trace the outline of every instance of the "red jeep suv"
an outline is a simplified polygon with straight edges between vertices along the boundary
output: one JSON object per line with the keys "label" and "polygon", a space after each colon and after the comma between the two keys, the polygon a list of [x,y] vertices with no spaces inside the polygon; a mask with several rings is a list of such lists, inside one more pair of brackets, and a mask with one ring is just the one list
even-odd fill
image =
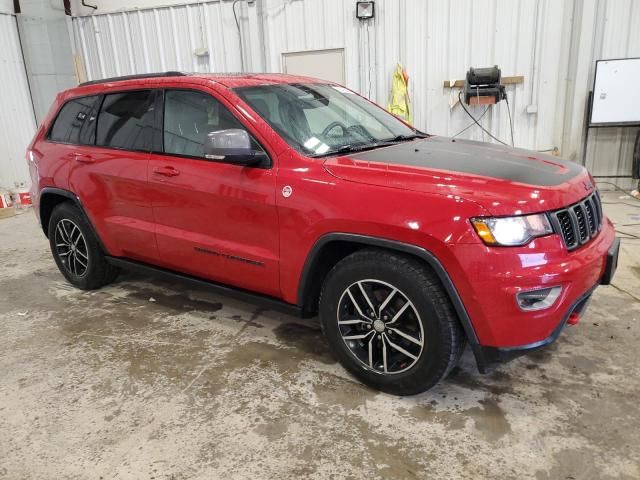
{"label": "red jeep suv", "polygon": [[96,289],[114,280],[120,268],[132,268],[191,281],[307,316],[318,314],[330,348],[345,368],[369,386],[396,394],[413,394],[430,388],[451,371],[469,342],[481,373],[508,359],[554,342],[565,325],[577,322],[596,286],[609,283],[616,267],[619,244],[610,221],[604,216],[592,176],[581,165],[537,153],[485,143],[432,136],[416,130],[354,92],[339,85],[310,78],[272,74],[215,75],[171,72],[91,81],[59,94],[47,118],[43,121],[27,151],[36,211],[58,267],[68,281],[81,289]]}

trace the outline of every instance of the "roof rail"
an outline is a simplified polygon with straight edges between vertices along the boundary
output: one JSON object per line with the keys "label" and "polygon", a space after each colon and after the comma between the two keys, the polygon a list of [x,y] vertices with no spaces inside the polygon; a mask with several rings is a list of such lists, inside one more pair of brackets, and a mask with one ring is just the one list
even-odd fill
{"label": "roof rail", "polygon": [[81,83],[77,86],[84,86],[105,83],[117,82],[129,80],[151,78],[165,77],[186,76],[187,74],[182,72],[174,71],[169,71],[165,72],[151,73],[120,76],[94,80]]}

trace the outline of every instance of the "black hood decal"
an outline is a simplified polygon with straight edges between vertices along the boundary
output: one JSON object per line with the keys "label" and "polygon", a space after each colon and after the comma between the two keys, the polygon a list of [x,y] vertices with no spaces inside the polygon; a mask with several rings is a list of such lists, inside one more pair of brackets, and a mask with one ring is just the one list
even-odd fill
{"label": "black hood decal", "polygon": [[432,137],[419,141],[407,142],[385,148],[349,155],[350,160],[382,163],[434,169],[495,178],[525,184],[541,186],[557,186],[571,179],[583,171],[583,167],[573,162],[531,151],[487,143],[464,140],[453,140],[445,137]]}

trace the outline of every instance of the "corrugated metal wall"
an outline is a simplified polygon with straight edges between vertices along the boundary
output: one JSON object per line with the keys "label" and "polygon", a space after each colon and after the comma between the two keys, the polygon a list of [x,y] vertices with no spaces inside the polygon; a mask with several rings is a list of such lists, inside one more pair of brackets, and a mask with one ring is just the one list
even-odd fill
{"label": "corrugated metal wall", "polygon": [[[525,77],[525,83],[506,87],[513,116],[515,144],[535,149],[549,149],[559,144],[554,129],[556,106],[563,92],[562,83],[563,65],[561,61],[562,25],[565,19],[567,2],[549,1],[506,1],[483,2],[416,2],[412,15],[406,15],[405,56],[407,65],[414,65],[414,98],[421,92],[427,92],[427,101],[416,102],[416,120],[434,133],[452,135],[469,124],[469,119],[459,107],[449,111],[451,91],[442,87],[443,81],[448,78],[463,79],[469,66],[482,66],[499,65],[504,76],[521,75]],[[493,134],[504,141],[508,141],[510,134],[506,103],[501,103],[486,115],[485,123]],[[490,140],[481,130],[474,128],[469,131],[470,138]],[[526,114],[526,107],[533,104],[537,109],[537,114]],[[384,61],[389,62],[400,52],[390,51]],[[378,94],[388,89],[388,82],[384,82]],[[476,116],[484,107],[474,107]]]}
{"label": "corrugated metal wall", "polygon": [[204,3],[83,17],[74,18],[74,34],[76,45],[84,60],[88,80],[130,74],[172,70],[202,72],[240,71],[239,38],[230,4],[219,2]]}
{"label": "corrugated metal wall", "polygon": [[0,188],[11,189],[17,186],[27,185],[29,174],[25,158],[25,150],[35,131],[35,120],[20,45],[15,16],[0,13],[0,86],[0,152]]}
{"label": "corrugated metal wall", "polygon": [[[245,58],[241,58],[239,38],[232,9],[233,2],[216,1],[74,18],[74,36],[90,79],[132,73],[175,69],[191,71],[239,71],[244,66],[246,71],[282,71],[282,53],[305,50],[345,48],[345,84],[381,104],[387,104],[391,74],[397,61],[403,62],[409,73],[415,125],[435,134],[453,135],[471,122],[459,106],[450,107],[458,92],[442,87],[445,79],[463,79],[469,66],[500,65],[504,76],[524,75],[525,83],[507,87],[513,117],[515,145],[544,151],[558,146],[565,157],[581,161],[586,94],[591,87],[594,62],[600,58],[640,56],[640,2],[627,0],[462,0],[447,2],[435,0],[376,0],[376,19],[364,23],[355,18],[355,0],[259,0],[251,5],[241,1],[236,5]],[[597,175],[629,175],[634,129],[607,129],[590,132],[587,163]],[[511,134],[504,101],[488,112],[482,122],[494,135],[508,142]],[[474,126],[460,136],[489,141],[489,137]],[[478,116],[484,109],[476,106],[472,111]]]}

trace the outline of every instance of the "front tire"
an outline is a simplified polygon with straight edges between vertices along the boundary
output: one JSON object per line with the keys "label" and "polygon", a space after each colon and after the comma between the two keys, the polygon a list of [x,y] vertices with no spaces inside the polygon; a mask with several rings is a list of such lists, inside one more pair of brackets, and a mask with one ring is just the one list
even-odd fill
{"label": "front tire", "polygon": [[465,337],[450,301],[438,278],[422,263],[410,257],[381,250],[366,249],[355,253],[338,262],[328,274],[322,289],[320,304],[320,317],[323,330],[333,353],[344,367],[365,384],[379,390],[396,395],[411,395],[426,391],[445,377],[456,364],[465,345]]}
{"label": "front tire", "polygon": [[82,212],[75,206],[67,201],[56,206],[51,215],[48,227],[48,234],[51,250],[55,261],[61,273],[73,285],[83,290],[91,290],[99,288],[115,280],[119,270],[107,262],[97,238]]}

